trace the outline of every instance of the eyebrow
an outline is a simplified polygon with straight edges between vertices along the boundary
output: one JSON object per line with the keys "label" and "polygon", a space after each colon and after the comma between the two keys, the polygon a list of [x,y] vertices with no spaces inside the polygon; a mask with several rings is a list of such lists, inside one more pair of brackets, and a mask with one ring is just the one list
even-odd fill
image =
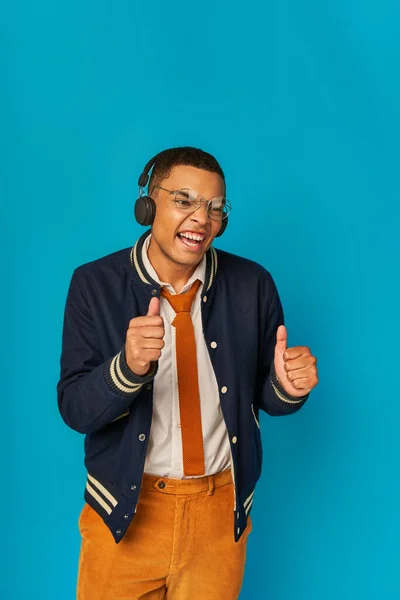
{"label": "eyebrow", "polygon": [[172,190],[173,193],[178,193],[178,192],[184,196],[188,198],[189,198],[189,192],[185,189],[178,189],[176,190]]}

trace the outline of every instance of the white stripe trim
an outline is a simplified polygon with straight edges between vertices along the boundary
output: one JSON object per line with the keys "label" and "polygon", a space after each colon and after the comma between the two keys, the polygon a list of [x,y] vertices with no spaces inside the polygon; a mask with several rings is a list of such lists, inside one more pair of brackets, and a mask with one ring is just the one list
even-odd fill
{"label": "white stripe trim", "polygon": [[115,507],[118,503],[117,501],[105,487],[92,476],[88,473],[88,478],[109,501]]}
{"label": "white stripe trim", "polygon": [[298,404],[304,401],[302,400],[304,399],[296,400],[291,400],[286,398],[277,388],[274,384],[275,383],[271,382],[274,390],[277,396],[284,402],[290,404]]}
{"label": "white stripe trim", "polygon": [[144,275],[141,269],[140,268],[137,258],[137,248],[138,242],[136,242],[131,252],[131,258],[133,259],[133,263],[142,281],[147,284],[150,284],[150,281],[147,280]]}
{"label": "white stripe trim", "polygon": [[[122,374],[118,365],[119,371],[116,366],[118,360],[119,362],[120,353],[114,357],[111,363],[110,368],[110,374],[113,382],[116,387],[120,390],[127,393],[131,393],[135,392],[140,388],[142,384],[131,384]],[[121,373],[123,380],[128,382],[128,385],[123,385],[116,376],[115,371]]]}
{"label": "white stripe trim", "polygon": [[213,248],[212,248],[214,255],[215,262],[214,267],[214,276],[216,276],[218,267],[218,256],[216,250]]}
{"label": "white stripe trim", "polygon": [[215,250],[212,246],[210,249],[211,255],[211,264],[209,284],[208,283],[207,291],[209,290],[212,284],[215,275],[217,270],[217,255]]}
{"label": "white stripe trim", "polygon": [[133,383],[124,376],[122,372],[120,364],[121,356],[121,351],[116,357],[115,369],[119,377],[122,381],[123,383],[127,385],[127,387],[131,387],[136,390],[136,389],[140,388],[142,384],[139,384]]}
{"label": "white stripe trim", "polygon": [[245,501],[244,504],[245,509],[247,505],[251,500],[252,502],[252,500],[255,490],[252,491],[252,492]]}
{"label": "white stripe trim", "polygon": [[245,512],[247,516],[251,508],[253,501],[253,499],[252,499],[247,507],[246,509],[245,507]]}
{"label": "white stripe trim", "polygon": [[102,507],[108,514],[111,514],[112,510],[104,501],[88,482],[86,484],[86,488],[87,490],[95,499]]}

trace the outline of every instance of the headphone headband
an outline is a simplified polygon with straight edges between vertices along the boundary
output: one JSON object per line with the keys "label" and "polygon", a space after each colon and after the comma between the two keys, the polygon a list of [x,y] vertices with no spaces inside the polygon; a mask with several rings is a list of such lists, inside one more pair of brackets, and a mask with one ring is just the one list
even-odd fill
{"label": "headphone headband", "polygon": [[147,184],[149,180],[149,173],[151,169],[155,164],[157,162],[161,155],[165,154],[166,150],[160,152],[151,158],[147,163],[144,168],[142,173],[139,177],[138,181],[138,185],[140,188],[144,188]]}

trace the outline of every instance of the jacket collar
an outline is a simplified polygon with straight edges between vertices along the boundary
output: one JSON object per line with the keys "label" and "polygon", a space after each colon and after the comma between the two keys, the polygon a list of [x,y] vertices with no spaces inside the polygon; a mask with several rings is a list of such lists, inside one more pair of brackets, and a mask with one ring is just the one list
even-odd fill
{"label": "jacket collar", "polygon": [[[130,255],[130,262],[138,278],[145,284],[159,287],[159,283],[152,278],[146,269],[142,259],[142,250],[144,242],[151,232],[151,229],[145,232],[137,241],[131,250]],[[211,287],[217,274],[218,264],[217,251],[212,247],[210,247],[206,254],[206,270],[204,287],[204,291],[208,291]]]}

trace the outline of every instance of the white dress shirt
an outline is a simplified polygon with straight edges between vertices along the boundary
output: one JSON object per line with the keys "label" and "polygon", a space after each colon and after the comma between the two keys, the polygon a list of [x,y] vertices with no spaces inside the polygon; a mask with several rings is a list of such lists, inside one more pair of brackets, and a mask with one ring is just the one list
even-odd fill
{"label": "white dress shirt", "polygon": [[[159,367],[154,382],[152,423],[144,470],[145,473],[178,479],[184,479],[181,435],[175,338],[175,328],[171,324],[176,314],[166,298],[160,297],[160,314],[163,318],[165,331],[164,346],[159,362]],[[191,314],[195,335],[203,437],[204,443],[205,475],[211,475],[231,467],[230,444],[220,404],[218,386],[207,348],[203,333],[201,315],[201,293],[205,278],[206,260],[205,255],[202,261],[180,293],[186,293],[198,278],[201,284],[192,304]],[[148,257],[147,253],[151,238],[151,234],[145,241],[142,252],[143,263],[150,276],[172,294],[177,294],[169,283],[160,281]]]}

